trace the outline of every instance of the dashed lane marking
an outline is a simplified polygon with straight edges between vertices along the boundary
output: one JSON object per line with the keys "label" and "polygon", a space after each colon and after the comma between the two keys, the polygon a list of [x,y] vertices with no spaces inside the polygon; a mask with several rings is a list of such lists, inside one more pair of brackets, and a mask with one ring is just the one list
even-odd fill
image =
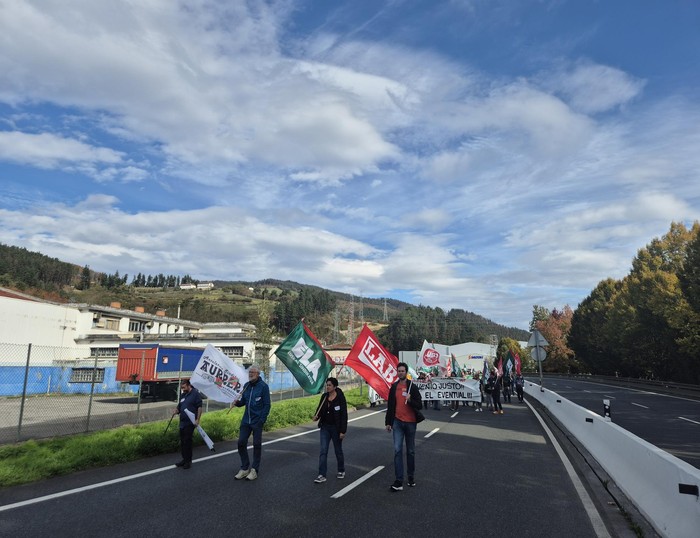
{"label": "dashed lane marking", "polygon": [[384,468],[384,466],[379,466],[374,469],[368,473],[353,482],[333,495],[332,494],[331,498],[336,499],[341,497],[352,490],[371,477],[376,474]]}

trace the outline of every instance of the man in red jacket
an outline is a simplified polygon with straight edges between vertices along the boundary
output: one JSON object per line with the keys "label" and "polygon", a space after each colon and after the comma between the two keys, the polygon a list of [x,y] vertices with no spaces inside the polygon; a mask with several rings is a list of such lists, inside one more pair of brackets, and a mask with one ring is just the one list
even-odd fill
{"label": "man in red jacket", "polygon": [[403,461],[403,445],[405,440],[406,448],[406,460],[409,486],[415,487],[414,473],[415,469],[415,437],[417,424],[422,418],[421,410],[422,406],[420,391],[411,381],[407,379],[408,367],[406,363],[400,362],[397,367],[398,380],[394,383],[390,389],[385,422],[387,431],[393,432],[395,481],[391,486],[391,491],[402,491],[404,474]]}

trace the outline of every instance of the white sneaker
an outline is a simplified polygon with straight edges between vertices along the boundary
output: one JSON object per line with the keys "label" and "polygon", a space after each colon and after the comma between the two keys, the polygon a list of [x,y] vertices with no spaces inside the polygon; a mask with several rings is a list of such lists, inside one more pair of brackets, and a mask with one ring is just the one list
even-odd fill
{"label": "white sneaker", "polygon": [[237,480],[240,480],[245,478],[249,475],[250,471],[251,470],[245,469],[247,470],[242,469],[233,477]]}
{"label": "white sneaker", "polygon": [[253,468],[251,468],[250,471],[247,476],[246,479],[250,481],[257,479],[257,471]]}
{"label": "white sneaker", "polygon": [[337,478],[340,479],[344,479],[345,477],[345,473],[344,471],[342,472],[338,472],[337,474]]}
{"label": "white sneaker", "polygon": [[327,481],[326,477],[322,475],[318,475],[316,479],[313,481],[316,483],[323,483]]}

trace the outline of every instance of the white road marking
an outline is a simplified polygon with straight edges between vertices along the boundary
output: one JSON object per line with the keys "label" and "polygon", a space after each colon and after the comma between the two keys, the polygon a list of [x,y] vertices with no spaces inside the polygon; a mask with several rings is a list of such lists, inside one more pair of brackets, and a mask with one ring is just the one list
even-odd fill
{"label": "white road marking", "polygon": [[453,413],[450,418],[452,418],[456,417],[459,413],[458,411],[454,413]]}
{"label": "white road marking", "polygon": [[[80,487],[22,501],[2,506],[0,506],[0,512],[6,511],[71,495],[140,478],[169,470],[178,469],[174,464],[163,467],[106,481]],[[317,432],[317,427],[306,431],[263,442],[262,445],[268,445]],[[237,453],[237,449],[218,453],[193,460],[193,462],[201,462]],[[385,411],[379,410],[359,417],[354,418],[348,421],[349,422],[362,419]],[[251,443],[248,448],[252,447]]]}
{"label": "white road marking", "polygon": [[440,428],[436,428],[424,436],[424,438],[428,438],[432,436],[434,434],[438,432]]}
{"label": "white road marking", "polygon": [[544,429],[561,460],[580,498],[596,534],[597,538],[611,538],[603,521],[601,516],[569,460],[557,440],[540,415],[528,401],[524,401],[536,417]]}
{"label": "white road marking", "polygon": [[645,409],[649,409],[649,407],[633,402],[631,402],[631,404]]}
{"label": "white road marking", "polygon": [[700,422],[690,419],[683,417],[677,417],[682,420],[683,420],[696,424],[700,425]]}
{"label": "white road marking", "polygon": [[616,397],[603,394],[605,395],[602,395],[606,398],[611,399],[616,399]]}
{"label": "white road marking", "polygon": [[584,388],[583,392],[590,393],[592,392],[589,390],[585,390]]}
{"label": "white road marking", "polygon": [[353,482],[330,497],[336,499],[341,497],[383,469],[384,469],[384,466],[379,466],[374,469],[368,473]]}

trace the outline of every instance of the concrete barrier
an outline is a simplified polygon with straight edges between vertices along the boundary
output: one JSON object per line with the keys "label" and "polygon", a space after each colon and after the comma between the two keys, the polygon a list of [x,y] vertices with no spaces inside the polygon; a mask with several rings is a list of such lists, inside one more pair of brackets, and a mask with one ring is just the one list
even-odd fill
{"label": "concrete barrier", "polygon": [[697,538],[700,534],[700,470],[625,430],[609,420],[561,397],[556,393],[531,382],[525,382],[525,391],[527,395],[539,401],[591,454],[637,508],[662,536],[677,538]]}

